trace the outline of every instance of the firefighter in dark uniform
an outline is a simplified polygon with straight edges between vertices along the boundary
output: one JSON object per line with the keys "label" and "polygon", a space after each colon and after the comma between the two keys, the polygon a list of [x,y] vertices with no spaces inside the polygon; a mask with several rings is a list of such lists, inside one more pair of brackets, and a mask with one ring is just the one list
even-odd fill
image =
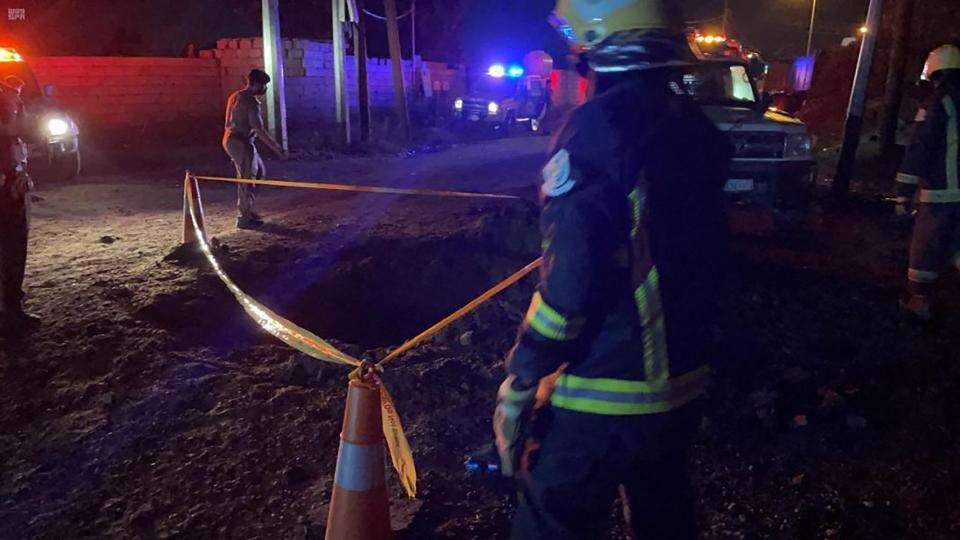
{"label": "firefighter in dark uniform", "polygon": [[[695,538],[695,494],[687,475],[689,453],[701,419],[699,401],[708,379],[727,236],[723,192],[731,151],[727,141],[684,90],[682,66],[694,61],[679,13],[665,2],[648,0],[560,0],[553,20],[592,70],[596,96],[574,111],[556,139],[550,160],[543,171],[541,222],[545,248],[541,280],[507,363],[508,376],[500,388],[494,426],[503,473],[519,478],[519,507],[513,525],[513,539],[601,539],[619,486],[628,521],[639,538]],[[528,427],[539,389],[549,384],[553,390]]]}
{"label": "firefighter in dark uniform", "polygon": [[946,45],[931,52],[925,65],[922,78],[933,83],[935,90],[932,102],[927,106],[925,119],[918,130],[897,176],[897,214],[908,215],[907,207],[915,196],[919,202],[911,246],[907,287],[900,300],[901,308],[923,319],[931,318],[931,289],[948,262],[960,269],[960,153],[960,119],[960,46]]}
{"label": "firefighter in dark uniform", "polygon": [[23,140],[26,132],[25,108],[20,98],[23,81],[15,77],[7,77],[0,86],[0,335],[7,337],[16,336],[38,324],[40,320],[25,311],[23,285],[26,265],[32,182],[27,172],[27,150]]}

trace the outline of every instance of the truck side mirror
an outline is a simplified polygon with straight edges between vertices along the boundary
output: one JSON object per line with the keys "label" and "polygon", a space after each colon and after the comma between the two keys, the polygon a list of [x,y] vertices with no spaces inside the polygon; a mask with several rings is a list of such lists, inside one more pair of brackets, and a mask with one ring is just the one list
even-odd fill
{"label": "truck side mirror", "polygon": [[43,87],[43,95],[47,98],[53,98],[54,94],[54,86],[49,84]]}
{"label": "truck side mirror", "polygon": [[766,64],[758,58],[755,57],[750,59],[747,65],[747,72],[750,77],[756,80],[761,80],[765,78]]}

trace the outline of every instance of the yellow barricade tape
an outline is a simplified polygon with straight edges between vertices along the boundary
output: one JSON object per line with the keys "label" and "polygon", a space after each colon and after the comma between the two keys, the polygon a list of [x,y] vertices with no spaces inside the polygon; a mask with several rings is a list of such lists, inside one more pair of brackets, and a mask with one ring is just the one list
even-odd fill
{"label": "yellow barricade tape", "polygon": [[199,180],[213,181],[246,184],[324,190],[404,195],[478,198],[507,199],[515,200],[522,198],[512,195],[440,190],[397,188],[330,183],[320,183],[265,179],[242,179],[226,177],[208,176],[193,176]]}
{"label": "yellow barricade tape", "polygon": [[412,452],[397,411],[392,398],[386,387],[381,380],[379,385],[381,401],[381,414],[383,431],[393,465],[409,497],[413,498],[416,494],[417,474]]}
{"label": "yellow barricade tape", "polygon": [[[402,484],[410,497],[415,497],[417,480],[416,469],[411,449],[392,398],[378,373],[386,362],[394,359],[432,337],[530,273],[544,263],[541,257],[523,268],[439,322],[390,353],[378,363],[372,376],[380,380],[382,427],[393,465],[399,476]],[[186,188],[188,207],[196,237],[202,251],[217,275],[247,313],[261,328],[290,346],[318,360],[357,367],[351,376],[359,373],[360,361],[334,347],[324,340],[271,311],[241,290],[224,271],[215,257],[197,220],[193,186]],[[194,180],[207,180],[306,188],[408,195],[423,195],[519,199],[515,196],[461,192],[402,189],[266,180],[253,180],[217,177],[202,177],[189,174],[188,178]]]}
{"label": "yellow barricade tape", "polygon": [[203,232],[197,222],[193,189],[186,189],[190,214],[198,242],[202,251],[218,276],[248,314],[261,328],[290,346],[318,360],[352,366],[360,366],[360,361],[340,351],[319,337],[274,313],[241,290],[224,271],[214,256]]}
{"label": "yellow barricade tape", "polygon": [[409,340],[383,358],[376,366],[380,367],[435,335],[446,327],[455,322],[518,281],[542,265],[543,261],[542,257],[532,262],[506,279],[442,320],[415,337]]}

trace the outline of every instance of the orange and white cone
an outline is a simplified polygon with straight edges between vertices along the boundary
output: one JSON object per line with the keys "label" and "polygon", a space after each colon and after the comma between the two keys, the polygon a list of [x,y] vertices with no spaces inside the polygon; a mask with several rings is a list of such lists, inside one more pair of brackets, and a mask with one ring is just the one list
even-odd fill
{"label": "orange and white cone", "polygon": [[205,225],[203,209],[197,180],[189,171],[185,174],[184,183],[183,229],[182,242],[183,245],[195,244],[198,240],[190,210],[191,199],[195,213],[197,225],[204,236],[205,241],[207,239]]}
{"label": "orange and white cone", "polygon": [[384,444],[379,384],[374,380],[351,380],[348,388],[347,401],[325,537],[326,540],[385,540],[392,537],[388,496],[385,481]]}

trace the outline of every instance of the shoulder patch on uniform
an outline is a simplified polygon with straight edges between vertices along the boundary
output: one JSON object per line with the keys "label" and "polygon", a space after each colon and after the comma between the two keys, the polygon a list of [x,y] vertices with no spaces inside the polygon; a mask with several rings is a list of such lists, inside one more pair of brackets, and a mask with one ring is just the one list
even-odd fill
{"label": "shoulder patch on uniform", "polygon": [[542,170],[543,183],[541,189],[543,195],[550,197],[557,197],[570,191],[574,186],[576,182],[571,176],[571,168],[569,152],[565,149],[560,149],[550,160]]}

